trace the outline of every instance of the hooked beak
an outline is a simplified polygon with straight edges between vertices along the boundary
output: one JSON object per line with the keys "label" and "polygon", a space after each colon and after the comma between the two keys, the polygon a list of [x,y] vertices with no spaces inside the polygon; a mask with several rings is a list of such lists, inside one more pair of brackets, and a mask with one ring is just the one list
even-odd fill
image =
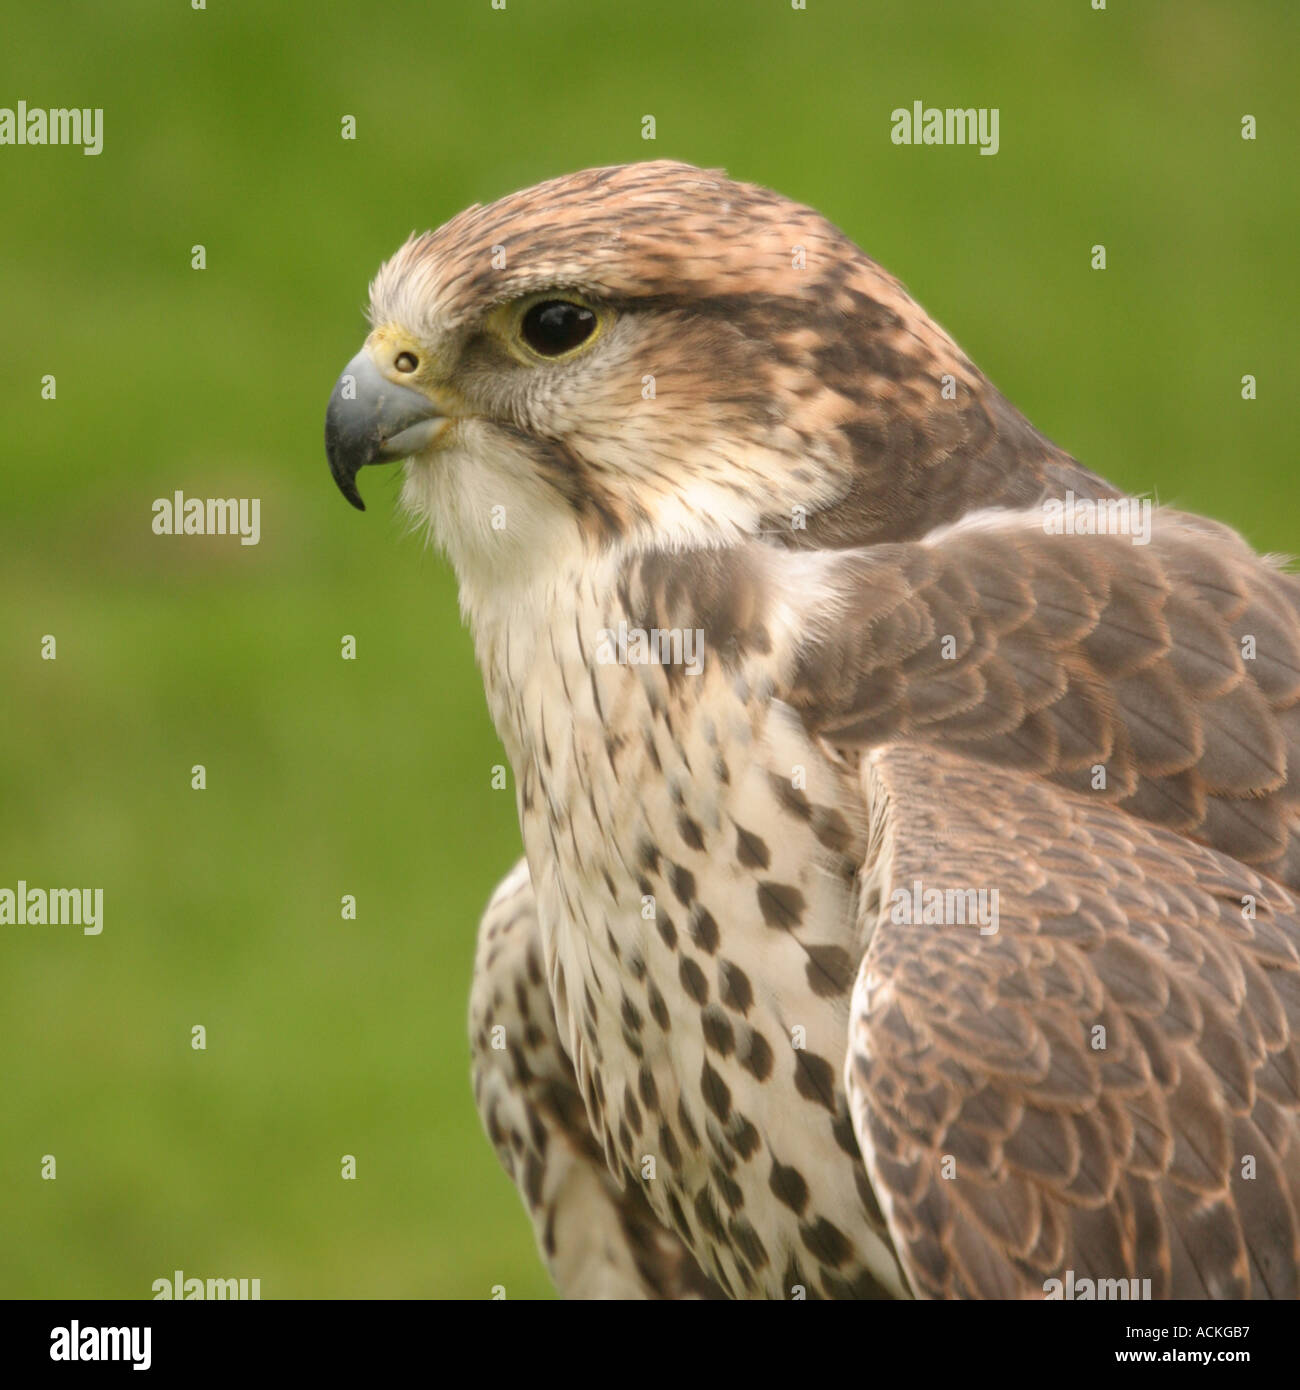
{"label": "hooked beak", "polygon": [[332,476],[346,499],[359,510],[366,510],[355,483],[357,472],[366,465],[396,461],[418,453],[436,436],[444,420],[433,402],[420,392],[391,382],[379,370],[365,348],[350,361],[334,386],[327,408],[325,427],[325,446]]}

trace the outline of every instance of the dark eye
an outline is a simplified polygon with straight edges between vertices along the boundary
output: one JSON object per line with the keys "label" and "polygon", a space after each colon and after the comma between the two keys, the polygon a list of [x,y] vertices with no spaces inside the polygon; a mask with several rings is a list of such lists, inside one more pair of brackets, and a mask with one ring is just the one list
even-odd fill
{"label": "dark eye", "polygon": [[398,371],[404,374],[414,373],[418,365],[418,359],[411,352],[402,352],[395,360],[395,366]]}
{"label": "dark eye", "polygon": [[529,308],[522,318],[521,329],[523,338],[534,351],[543,356],[553,357],[562,355],[574,349],[590,337],[596,326],[597,316],[593,311],[581,305],[561,300],[539,302]]}

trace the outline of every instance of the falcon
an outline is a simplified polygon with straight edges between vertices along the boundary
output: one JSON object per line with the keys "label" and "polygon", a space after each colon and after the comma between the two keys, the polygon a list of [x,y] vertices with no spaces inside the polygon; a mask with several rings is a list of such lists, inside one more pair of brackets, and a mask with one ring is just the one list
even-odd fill
{"label": "falcon", "polygon": [[453,564],[493,720],[513,772],[524,855],[492,896],[480,928],[469,1017],[475,1095],[489,1138],[521,1194],[553,1281],[566,1297],[1040,1298],[1130,1286],[1154,1297],[1295,1298],[1300,1246],[1300,581],[1222,524],[1123,495],[1033,429],[896,281],[816,212],[769,191],[676,162],[582,171],[468,210],[400,247],[371,285],[369,335],[333,390],[324,431],[332,477],[355,507],[362,467],[406,459],[402,500]]}

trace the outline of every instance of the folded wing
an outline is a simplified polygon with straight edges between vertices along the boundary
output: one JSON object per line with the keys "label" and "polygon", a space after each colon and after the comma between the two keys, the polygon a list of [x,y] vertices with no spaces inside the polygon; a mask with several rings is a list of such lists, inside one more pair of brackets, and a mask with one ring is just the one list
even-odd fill
{"label": "folded wing", "polygon": [[1127,535],[1048,535],[1039,514],[986,514],[914,543],[873,547],[826,557],[825,594],[786,696],[826,745],[858,764],[872,829],[859,924],[870,939],[854,992],[845,1080],[863,1157],[915,1291],[932,1297],[1043,1297],[1075,1280],[1138,1280],[1133,1297],[1297,1297],[1300,1259],[1300,584],[1223,526],[1157,509],[1147,545]]}

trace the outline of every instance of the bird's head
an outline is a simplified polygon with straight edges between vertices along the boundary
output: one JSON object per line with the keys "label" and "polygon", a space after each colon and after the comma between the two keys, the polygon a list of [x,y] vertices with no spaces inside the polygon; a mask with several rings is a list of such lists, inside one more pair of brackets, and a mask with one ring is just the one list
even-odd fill
{"label": "bird's head", "polygon": [[371,288],[371,333],[336,385],[327,414],[326,443],[333,478],[358,508],[356,475],[363,465],[406,459],[405,504],[424,518],[463,576],[524,575],[558,546],[709,546],[762,532],[785,544],[858,544],[880,534],[900,539],[992,496],[1010,476],[1033,479],[1058,453],[1015,413],[903,288],[818,213],[771,192],[680,163],[656,162],[584,171],[466,210],[435,232],[413,237],[382,267]]}

